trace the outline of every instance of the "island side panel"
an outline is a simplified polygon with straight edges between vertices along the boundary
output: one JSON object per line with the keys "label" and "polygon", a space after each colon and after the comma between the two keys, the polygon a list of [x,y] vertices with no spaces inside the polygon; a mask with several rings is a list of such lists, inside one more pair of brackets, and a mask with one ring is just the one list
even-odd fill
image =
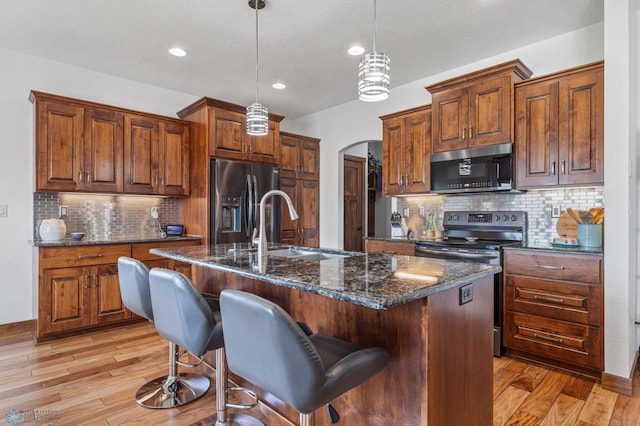
{"label": "island side panel", "polygon": [[[340,414],[344,425],[387,424],[422,425],[427,424],[427,323],[427,299],[422,299],[386,311],[369,308],[232,274],[195,266],[194,271],[194,281],[201,291],[217,294],[223,289],[234,288],[243,290],[262,296],[279,304],[297,320],[306,322],[313,331],[332,335],[365,347],[376,346],[386,347],[390,354],[390,361],[381,373],[332,402]],[[294,423],[298,422],[298,413],[281,401],[232,374],[232,380],[257,391],[260,398]],[[316,426],[330,426],[330,424],[323,408],[316,413]],[[206,360],[213,363],[213,355],[207,353]]]}
{"label": "island side panel", "polygon": [[494,282],[493,275],[476,281],[472,284],[473,301],[460,305],[460,287],[430,296],[428,300],[429,356],[428,368],[429,424],[438,425],[491,425],[493,421],[493,300]]}

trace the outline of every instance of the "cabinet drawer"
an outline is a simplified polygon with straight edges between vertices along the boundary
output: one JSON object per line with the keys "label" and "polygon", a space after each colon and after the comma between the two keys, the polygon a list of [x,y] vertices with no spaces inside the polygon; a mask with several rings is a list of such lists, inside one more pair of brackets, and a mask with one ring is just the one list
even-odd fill
{"label": "cabinet drawer", "polygon": [[564,282],[559,282],[521,276],[506,275],[505,300],[505,309],[520,312],[596,326],[601,326],[602,286]]}
{"label": "cabinet drawer", "polygon": [[132,257],[136,259],[145,261],[148,260],[158,260],[162,259],[167,260],[165,258],[148,253],[151,248],[167,248],[174,247],[193,246],[200,245],[200,241],[195,241],[178,241],[160,242],[142,243],[132,244]]}
{"label": "cabinet drawer", "polygon": [[520,350],[568,363],[602,370],[601,344],[602,340],[601,328],[544,318],[537,316],[507,311],[505,315],[505,327],[504,344],[509,348]]}
{"label": "cabinet drawer", "polygon": [[505,250],[505,272],[508,274],[527,275],[540,278],[574,281],[596,284],[600,284],[601,280],[602,262],[602,256],[580,255],[555,254],[540,252],[533,250],[529,250],[525,252],[521,252]]}
{"label": "cabinet drawer", "polygon": [[131,246],[120,244],[118,245],[97,245],[66,247],[59,247],[39,248],[39,267],[42,269],[47,269],[67,267],[98,265],[117,263],[119,256],[131,256]]}

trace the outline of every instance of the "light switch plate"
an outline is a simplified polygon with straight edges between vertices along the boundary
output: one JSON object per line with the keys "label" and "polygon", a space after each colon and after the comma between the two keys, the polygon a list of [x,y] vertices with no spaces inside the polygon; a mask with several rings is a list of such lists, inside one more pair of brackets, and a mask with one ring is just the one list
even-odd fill
{"label": "light switch plate", "polygon": [[559,218],[561,214],[561,206],[559,205],[553,205],[552,208],[552,218]]}
{"label": "light switch plate", "polygon": [[0,217],[4,218],[8,217],[8,205],[6,204],[1,204],[0,207]]}
{"label": "light switch plate", "polygon": [[59,218],[63,218],[67,216],[68,214],[68,207],[66,206],[59,206]]}

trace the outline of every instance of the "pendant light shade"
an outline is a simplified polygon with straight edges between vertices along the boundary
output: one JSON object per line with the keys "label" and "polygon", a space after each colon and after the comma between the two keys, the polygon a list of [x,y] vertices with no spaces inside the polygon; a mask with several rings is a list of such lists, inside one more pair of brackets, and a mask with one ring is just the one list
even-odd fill
{"label": "pendant light shade", "polygon": [[247,134],[257,136],[262,136],[268,134],[268,109],[259,103],[256,102],[246,108],[246,126]]}
{"label": "pendant light shade", "polygon": [[375,51],[365,55],[359,66],[359,83],[358,88],[360,100],[371,102],[383,100],[388,98],[390,81],[389,74],[389,66],[390,58],[384,53]]}
{"label": "pendant light shade", "polygon": [[358,87],[359,99],[368,102],[373,102],[387,99],[389,95],[390,79],[389,75],[390,67],[389,68],[390,59],[386,54],[376,51],[377,18],[376,5],[376,0],[374,0],[374,26],[373,49],[371,53],[365,54],[359,66],[359,80]]}
{"label": "pendant light shade", "polygon": [[254,103],[246,108],[246,131],[248,135],[257,136],[263,136],[268,134],[268,109],[258,102],[259,65],[258,32],[258,10],[262,8],[266,5],[264,1],[250,0],[248,4],[251,8],[255,9],[256,45],[256,98]]}

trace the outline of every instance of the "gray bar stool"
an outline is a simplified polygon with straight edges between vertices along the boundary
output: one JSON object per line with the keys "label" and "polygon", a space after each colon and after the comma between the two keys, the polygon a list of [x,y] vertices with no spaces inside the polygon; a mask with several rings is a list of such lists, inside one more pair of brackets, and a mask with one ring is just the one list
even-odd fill
{"label": "gray bar stool", "polygon": [[[290,405],[300,413],[300,426],[313,425],[313,412],[381,371],[387,363],[390,354],[383,348],[362,348],[334,337],[320,334],[309,335],[277,304],[252,294],[236,290],[223,290],[220,295],[220,304],[224,330],[228,365],[230,370]],[[332,424],[340,420],[336,413],[332,413]]]}
{"label": "gray bar stool", "polygon": [[[153,409],[178,407],[188,403],[204,395],[211,385],[208,378],[202,374],[178,373],[177,366],[193,367],[193,365],[180,362],[179,358],[182,354],[175,342],[169,339],[169,374],[156,378],[142,386],[136,393],[136,401],[139,406]],[[121,256],[118,260],[118,273],[121,297],[124,305],[132,312],[154,323],[154,317],[151,300],[149,278],[149,271],[146,265],[138,260]],[[217,299],[210,295],[207,299],[209,304],[220,310]]]}
{"label": "gray bar stool", "polygon": [[[253,417],[243,414],[228,415],[227,411],[228,407],[248,409],[258,404],[256,394],[247,389],[238,387],[225,387],[228,381],[222,325],[219,311],[212,309],[203,296],[186,276],[178,272],[165,269],[153,268],[149,274],[151,301],[154,314],[156,329],[161,336],[179,345],[198,357],[211,350],[216,350],[216,416],[209,417],[197,424],[233,425],[237,424],[248,425],[264,425],[260,421]],[[233,390],[247,392],[253,401],[249,404],[232,404],[227,402],[226,393]]]}

